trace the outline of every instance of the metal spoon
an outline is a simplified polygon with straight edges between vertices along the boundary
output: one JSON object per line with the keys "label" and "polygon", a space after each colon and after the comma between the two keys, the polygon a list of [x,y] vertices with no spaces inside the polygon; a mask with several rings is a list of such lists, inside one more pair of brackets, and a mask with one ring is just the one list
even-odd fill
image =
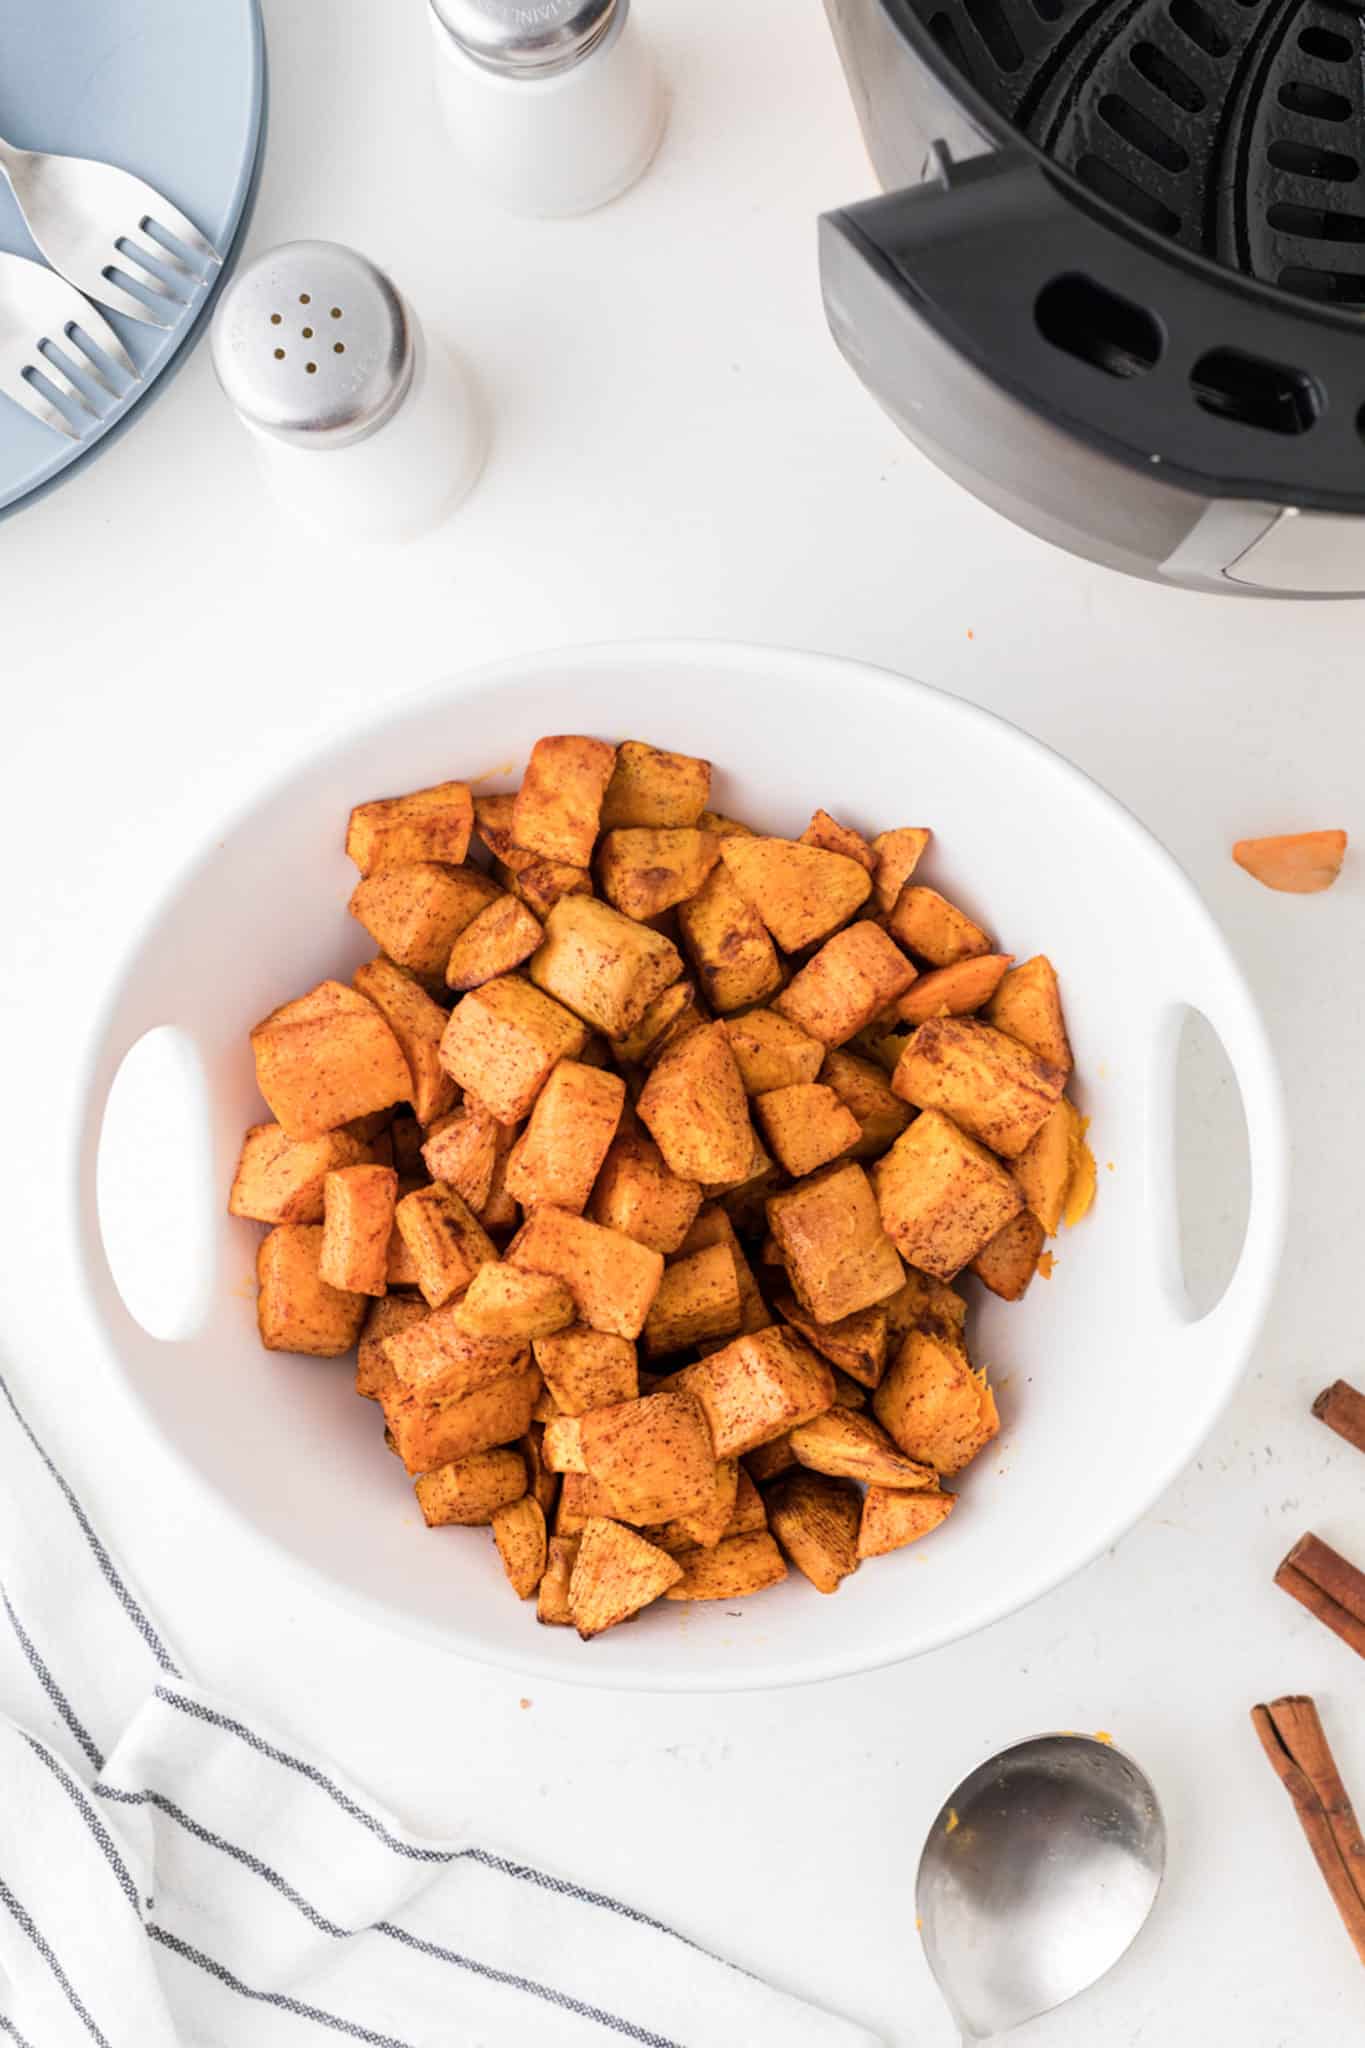
{"label": "metal spoon", "polygon": [[1161,1883],[1166,1853],[1166,1826],[1152,1784],[1132,1760],[1107,1743],[1080,1735],[1052,1735],[1024,1741],[999,1753],[968,1776],[946,1802],[930,1830],[920,1861],[916,1894],[920,1928],[930,1967],[967,2043],[991,2039],[1071,1999],[1107,1972],[1126,1951],[1148,1917]]}

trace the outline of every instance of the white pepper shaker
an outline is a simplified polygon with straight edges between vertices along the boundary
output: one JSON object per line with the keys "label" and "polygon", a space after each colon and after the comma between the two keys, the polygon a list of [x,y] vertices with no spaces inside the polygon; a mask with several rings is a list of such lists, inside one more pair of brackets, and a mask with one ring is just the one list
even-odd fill
{"label": "white pepper shaker", "polygon": [[630,0],[429,0],[439,97],[454,146],[475,175],[510,211],[558,217],[590,211],[617,196],[639,178],[658,149],[666,121],[667,103],[650,50],[631,12]]}
{"label": "white pepper shaker", "polygon": [[250,434],[268,486],[279,499],[314,528],[358,539],[389,540],[411,535],[435,523],[468,491],[481,468],[486,438],[481,406],[466,371],[440,339],[426,336],[413,309],[382,270],[350,247],[325,241],[300,241],[278,246],[240,268],[222,293],[211,328],[211,354],[219,382]]}

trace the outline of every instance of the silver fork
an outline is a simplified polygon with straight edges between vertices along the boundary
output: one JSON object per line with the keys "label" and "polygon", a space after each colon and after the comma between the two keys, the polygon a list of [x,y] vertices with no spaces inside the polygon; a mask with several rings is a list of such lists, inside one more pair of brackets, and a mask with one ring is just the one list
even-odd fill
{"label": "silver fork", "polygon": [[116,402],[122,394],[99,352],[131,381],[140,381],[140,374],[111,326],[89,301],[55,272],[29,259],[0,251],[0,389],[46,425],[78,441],[104,418],[109,408],[100,406],[99,393]]}
{"label": "silver fork", "polygon": [[197,290],[220,261],[218,253],[192,222],[149,184],[120,167],[95,160],[19,149],[0,138],[0,172],[10,185],[33,239],[54,269],[86,295],[135,320],[167,328],[175,325]]}

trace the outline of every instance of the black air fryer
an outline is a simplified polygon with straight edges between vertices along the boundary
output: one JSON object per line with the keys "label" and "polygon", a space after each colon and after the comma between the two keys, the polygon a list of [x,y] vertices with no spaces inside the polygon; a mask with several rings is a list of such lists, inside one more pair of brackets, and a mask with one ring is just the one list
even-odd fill
{"label": "black air fryer", "polygon": [[1365,594],[1365,37],[1360,13],[1316,0],[825,0],[884,196],[821,219],[821,277],[831,330],[850,364],[905,432],[952,476],[1022,526],[1089,558],[1157,580],[1239,594]]}

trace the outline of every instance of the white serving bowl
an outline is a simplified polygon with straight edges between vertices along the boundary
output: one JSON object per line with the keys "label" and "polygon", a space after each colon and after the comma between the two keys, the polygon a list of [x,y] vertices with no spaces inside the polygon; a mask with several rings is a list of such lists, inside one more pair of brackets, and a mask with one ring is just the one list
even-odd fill
{"label": "white serving bowl", "polygon": [[[996,717],[901,677],[849,662],[761,648],[683,642],[588,648],[519,658],[436,687],[332,742],[208,837],[139,940],[97,1034],[80,1171],[81,1225],[91,1287],[113,1361],[150,1421],[208,1490],[337,1601],[473,1658],[563,1680],[665,1690],[766,1687],[870,1669],[942,1645],[1022,1606],[1094,1558],[1134,1523],[1195,1452],[1244,1369],[1274,1283],[1286,1206],[1286,1141],[1276,1069],[1250,994],[1206,908],[1172,858],[1121,806],[1064,760]],[[353,802],[458,775],[510,788],[536,737],[563,730],[648,740],[715,760],[714,806],[770,830],[798,834],[817,805],[864,830],[929,823],[938,835],[924,869],[1020,959],[1044,949],[1058,964],[1101,1184],[1092,1217],[1059,1242],[1056,1274],[1011,1308],[985,1297],[974,1306],[974,1351],[998,1381],[1003,1436],[961,1481],[962,1505],[944,1529],[907,1551],[867,1565],[826,1600],[798,1577],[749,1601],[691,1608],[667,1603],[587,1646],[513,1599],[486,1532],[426,1531],[375,1407],[354,1397],[351,1364],[265,1353],[256,1339],[252,1279],[258,1228],[227,1219],[223,1204],[244,1127],[263,1118],[246,1033],[257,1018],[326,975],[345,975],[373,949],[345,909],[354,876],[340,849]],[[124,1306],[102,1246],[95,1163],[108,1091],[126,1053],[152,1027],[177,1026],[203,1065],[208,1103],[201,1239],[210,1249],[199,1329],[172,1342],[149,1337]],[[1218,1032],[1241,1085],[1253,1184],[1243,1256],[1221,1302],[1196,1321],[1180,1280],[1173,1164],[1175,1042],[1188,1005]]]}

